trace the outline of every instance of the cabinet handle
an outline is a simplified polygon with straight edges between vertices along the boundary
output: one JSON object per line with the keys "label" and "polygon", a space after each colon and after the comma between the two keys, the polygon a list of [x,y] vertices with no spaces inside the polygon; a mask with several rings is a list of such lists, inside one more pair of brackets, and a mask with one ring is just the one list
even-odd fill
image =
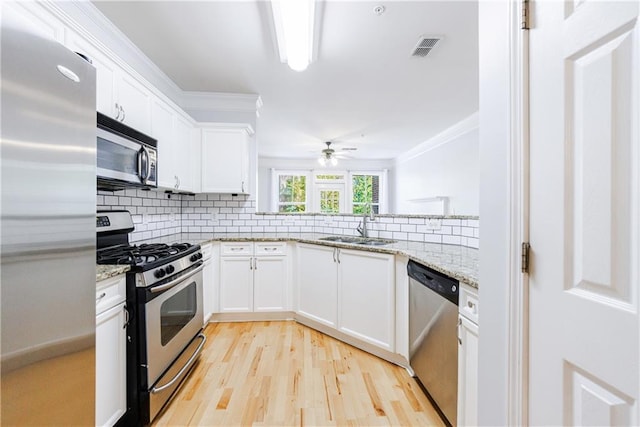
{"label": "cabinet handle", "polygon": [[250,266],[250,270],[253,270],[253,258],[250,258],[249,261]]}
{"label": "cabinet handle", "polygon": [[126,305],[124,305],[123,308],[125,316],[125,322],[123,326],[123,329],[126,329],[129,323],[130,319],[130,315],[128,310],[127,309]]}
{"label": "cabinet handle", "polygon": [[102,293],[96,298],[96,302],[100,301],[100,300],[106,296],[106,293],[104,292]]}
{"label": "cabinet handle", "polygon": [[457,332],[457,336],[459,344],[460,345],[462,345],[462,341],[460,335],[460,331],[462,323],[462,319],[460,318],[458,319]]}
{"label": "cabinet handle", "polygon": [[244,249],[241,247],[231,247],[230,250],[233,251],[240,251]]}
{"label": "cabinet handle", "polygon": [[241,186],[241,192],[244,193],[245,191],[245,183],[246,182],[242,181]]}
{"label": "cabinet handle", "polygon": [[334,248],[333,251],[333,259],[334,263],[337,262],[336,257],[337,248]]}
{"label": "cabinet handle", "polygon": [[122,117],[120,121],[123,122],[124,122],[126,115],[126,113],[123,107],[121,105],[120,108],[122,112]]}
{"label": "cabinet handle", "polygon": [[177,175],[174,175],[174,189],[178,189],[179,187],[179,179]]}
{"label": "cabinet handle", "polygon": [[340,256],[340,250],[341,249],[337,248],[337,261],[339,265],[341,263]]}
{"label": "cabinet handle", "polygon": [[279,248],[273,247],[266,247],[265,246],[264,251],[275,251]]}
{"label": "cabinet handle", "polygon": [[115,119],[119,121],[120,116],[121,112],[120,111],[120,107],[118,103],[116,101],[115,106],[117,114]]}
{"label": "cabinet handle", "polygon": [[254,270],[257,270],[257,258],[254,258]]}

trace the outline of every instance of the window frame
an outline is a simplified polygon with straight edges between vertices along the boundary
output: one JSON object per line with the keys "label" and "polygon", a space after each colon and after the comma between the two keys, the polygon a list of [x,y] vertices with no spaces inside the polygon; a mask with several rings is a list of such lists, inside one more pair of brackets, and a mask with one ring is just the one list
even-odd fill
{"label": "window frame", "polygon": [[[311,205],[310,202],[310,175],[309,171],[303,170],[295,170],[271,169],[271,187],[272,191],[271,202],[271,212],[283,214],[279,209],[281,205],[303,205],[306,209],[301,212],[291,212],[294,213],[307,213],[311,212],[309,209]],[[305,202],[297,202],[281,203],[279,199],[280,194],[279,191],[280,176],[294,176],[305,177]]]}
{"label": "window frame", "polygon": [[385,169],[380,170],[351,170],[348,175],[347,192],[348,204],[349,213],[353,215],[362,215],[353,213],[354,203],[353,196],[353,177],[360,175],[378,176],[379,182],[379,189],[378,214],[383,214],[387,213],[388,200],[387,199],[387,175],[388,171]]}

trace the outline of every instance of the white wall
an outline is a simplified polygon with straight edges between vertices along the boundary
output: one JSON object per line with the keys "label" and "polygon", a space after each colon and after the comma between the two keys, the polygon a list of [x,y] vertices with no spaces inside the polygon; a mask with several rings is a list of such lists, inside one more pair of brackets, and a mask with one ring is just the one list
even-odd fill
{"label": "white wall", "polygon": [[[258,162],[258,197],[257,212],[267,212],[271,211],[270,204],[271,178],[271,169],[298,170],[317,170],[322,168],[318,163],[316,158],[310,159],[291,159],[281,158],[259,157]],[[340,160],[338,166],[329,168],[326,170],[375,170],[390,169],[393,164],[392,160]],[[389,189],[393,189],[393,183],[391,178],[389,178]]]}
{"label": "white wall", "polygon": [[449,197],[449,210],[444,214],[459,215],[478,215],[479,209],[479,136],[477,127],[474,126],[460,134],[459,133],[433,147],[428,140],[425,148],[399,157],[394,167],[394,186],[391,193],[392,212],[399,212],[409,214],[443,214],[441,203],[430,203],[415,200],[438,196]]}
{"label": "white wall", "polygon": [[513,19],[510,0],[479,2],[479,75],[480,83],[479,100],[480,180],[480,216],[482,220],[482,248],[480,252],[479,297],[482,302],[480,317],[478,411],[478,424],[495,426],[508,425],[508,329],[509,273],[510,205],[511,177],[509,172],[510,156],[510,135],[513,118],[510,114],[511,81],[509,56],[510,50],[510,23]]}

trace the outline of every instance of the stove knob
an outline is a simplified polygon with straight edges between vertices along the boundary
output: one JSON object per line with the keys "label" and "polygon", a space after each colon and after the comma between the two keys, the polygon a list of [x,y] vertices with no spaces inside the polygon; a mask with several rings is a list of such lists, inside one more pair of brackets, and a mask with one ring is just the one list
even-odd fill
{"label": "stove knob", "polygon": [[166,270],[165,268],[167,274],[171,274],[175,271],[175,267],[172,265],[170,265],[166,267]]}
{"label": "stove knob", "polygon": [[197,261],[198,259],[197,254],[193,254],[190,258],[190,261],[193,262]]}
{"label": "stove knob", "polygon": [[163,269],[159,269],[154,272],[154,276],[157,278],[161,278],[165,276],[165,271]]}
{"label": "stove knob", "polygon": [[202,259],[203,256],[202,253],[197,253],[197,255],[198,259]]}

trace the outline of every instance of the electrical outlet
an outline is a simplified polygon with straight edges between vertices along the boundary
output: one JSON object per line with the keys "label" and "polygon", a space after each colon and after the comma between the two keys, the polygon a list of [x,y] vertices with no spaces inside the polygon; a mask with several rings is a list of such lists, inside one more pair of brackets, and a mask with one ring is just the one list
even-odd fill
{"label": "electrical outlet", "polygon": [[426,223],[426,228],[429,230],[440,230],[442,227],[442,219],[432,218],[433,219],[428,219]]}

